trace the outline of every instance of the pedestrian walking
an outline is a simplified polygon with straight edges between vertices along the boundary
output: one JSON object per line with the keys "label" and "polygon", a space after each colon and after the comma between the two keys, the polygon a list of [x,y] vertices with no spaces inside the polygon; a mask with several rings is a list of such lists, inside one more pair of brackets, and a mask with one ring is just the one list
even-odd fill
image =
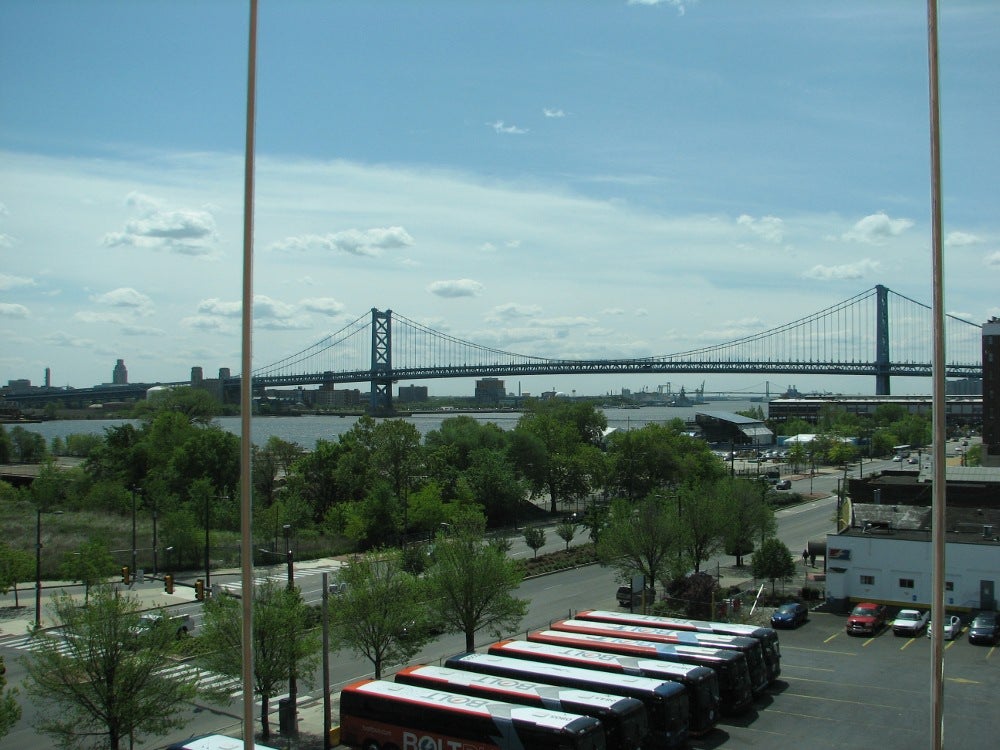
{"label": "pedestrian walking", "polygon": [[806,565],[808,561],[809,557],[809,551],[807,546],[803,551],[802,554],[803,564]]}

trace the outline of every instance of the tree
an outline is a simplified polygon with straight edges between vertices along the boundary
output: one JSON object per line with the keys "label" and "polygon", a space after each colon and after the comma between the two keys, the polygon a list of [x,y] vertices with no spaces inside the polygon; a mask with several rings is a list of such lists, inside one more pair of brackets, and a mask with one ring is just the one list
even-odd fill
{"label": "tree", "polygon": [[754,553],[752,559],[752,573],[755,578],[770,580],[772,584],[772,596],[775,591],[775,581],[780,578],[787,579],[794,575],[796,570],[794,560],[787,546],[777,538],[771,537],[763,542],[759,550]]}
{"label": "tree", "polygon": [[429,613],[435,607],[429,607],[423,596],[425,592],[418,579],[404,570],[403,555],[398,551],[381,548],[363,555],[356,556],[340,571],[339,579],[347,588],[331,605],[331,632],[336,649],[347,647],[371,661],[376,679],[381,678],[384,667],[404,663],[417,653],[431,637]]}
{"label": "tree", "polygon": [[524,529],[523,535],[526,543],[533,551],[536,558],[537,552],[545,543],[545,530],[538,526],[529,526]]}
{"label": "tree", "polygon": [[60,572],[65,578],[83,583],[85,590],[85,604],[89,603],[92,588],[106,581],[108,577],[114,574],[118,568],[105,540],[91,539],[80,545],[77,552],[70,552],[65,555],[60,566]]}
{"label": "tree", "polygon": [[502,546],[484,541],[485,521],[481,514],[466,512],[454,520],[448,533],[440,532],[435,539],[434,562],[428,574],[428,582],[433,600],[438,604],[445,629],[465,633],[467,651],[475,650],[475,632],[485,628],[498,637],[517,628],[527,609],[527,601],[512,596],[523,578],[523,567],[508,557]]}
{"label": "tree", "polygon": [[[266,741],[270,736],[268,701],[288,682],[293,665],[296,676],[308,678],[315,670],[321,648],[319,632],[310,628],[310,609],[303,601],[297,589],[290,590],[278,582],[268,580],[254,588],[252,640],[254,694],[260,698],[262,735]],[[205,667],[238,678],[242,673],[242,603],[234,597],[214,597],[206,603],[201,639],[215,647],[204,656]],[[217,697],[227,697],[228,693],[220,694],[209,689],[208,694]]]}
{"label": "tree", "polygon": [[16,688],[6,689],[6,680],[5,675],[6,669],[4,661],[4,657],[0,654],[0,738],[1,740],[21,717],[21,708],[16,699],[17,692]]}
{"label": "tree", "polygon": [[681,539],[696,573],[700,571],[700,563],[709,559],[722,548],[726,537],[728,522],[731,511],[731,504],[728,500],[729,492],[727,480],[687,483],[677,491],[677,501]]}
{"label": "tree", "polygon": [[15,608],[20,608],[17,582],[30,580],[33,562],[32,557],[28,552],[10,547],[6,542],[0,541],[0,594],[7,594],[12,588],[15,596]]}
{"label": "tree", "polygon": [[596,553],[602,564],[615,566],[626,580],[638,574],[651,582],[683,574],[687,567],[683,547],[679,542],[679,521],[675,503],[657,495],[649,495],[637,504],[632,504],[622,499],[612,502],[608,520],[597,540]]}
{"label": "tree", "polygon": [[774,532],[776,525],[773,511],[765,500],[767,485],[762,482],[740,478],[727,481],[728,494],[727,501],[725,540],[726,553],[735,556],[737,568],[744,566],[743,557],[753,552],[755,540],[764,538]]}
{"label": "tree", "polygon": [[556,526],[556,533],[565,543],[565,549],[568,550],[568,548],[577,531],[577,524],[571,521],[564,521]]}
{"label": "tree", "polygon": [[170,628],[151,628],[138,637],[140,604],[138,599],[108,586],[101,586],[94,592],[89,606],[82,607],[66,593],[57,596],[53,605],[55,621],[63,622],[62,637],[42,630],[35,634],[39,645],[24,658],[28,676],[26,690],[40,704],[35,726],[38,730],[53,737],[58,745],[67,748],[101,747],[119,750],[123,740],[141,741],[144,736],[160,736],[186,723],[175,707],[194,696],[195,685],[163,675],[162,666],[175,638]]}
{"label": "tree", "polygon": [[159,414],[166,412],[181,414],[190,424],[209,424],[213,418],[222,414],[222,404],[206,390],[200,388],[178,387],[159,391],[149,394],[145,400],[138,401],[133,408],[133,416],[148,423],[156,419]]}

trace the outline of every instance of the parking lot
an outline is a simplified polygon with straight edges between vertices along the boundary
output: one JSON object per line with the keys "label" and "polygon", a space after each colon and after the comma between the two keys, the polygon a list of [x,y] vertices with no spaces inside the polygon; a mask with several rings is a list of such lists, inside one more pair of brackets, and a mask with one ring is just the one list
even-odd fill
{"label": "parking lot", "polygon": [[[874,637],[847,636],[844,631],[845,615],[812,613],[809,621],[795,630],[779,630],[782,658],[782,676],[756,704],[755,709],[744,716],[725,719],[716,731],[690,742],[693,748],[857,748],[928,748],[931,708],[931,641],[923,633],[913,638],[895,637],[888,626]],[[969,750],[996,748],[1000,742],[1000,712],[997,708],[1000,685],[1000,648],[971,644],[966,640],[968,621],[966,617],[960,637],[945,644],[944,745]]]}

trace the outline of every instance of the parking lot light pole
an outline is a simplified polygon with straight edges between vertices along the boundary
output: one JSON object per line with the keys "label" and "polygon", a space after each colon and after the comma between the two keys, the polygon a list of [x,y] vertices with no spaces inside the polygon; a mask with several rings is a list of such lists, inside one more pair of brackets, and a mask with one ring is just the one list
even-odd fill
{"label": "parking lot light pole", "polygon": [[137,572],[137,552],[136,529],[136,494],[141,491],[138,487],[132,485],[131,490],[131,572],[132,580],[134,580]]}

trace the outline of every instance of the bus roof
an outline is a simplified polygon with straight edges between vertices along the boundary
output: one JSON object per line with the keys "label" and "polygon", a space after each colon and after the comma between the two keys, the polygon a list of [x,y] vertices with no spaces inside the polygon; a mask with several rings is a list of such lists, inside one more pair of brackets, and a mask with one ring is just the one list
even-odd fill
{"label": "bus roof", "polygon": [[617,695],[554,685],[523,679],[504,679],[500,683],[495,676],[476,672],[429,665],[407,666],[396,673],[396,680],[413,675],[439,684],[444,691],[450,686],[458,686],[496,693],[500,695],[507,694],[518,696],[533,696],[542,701],[570,701],[602,710],[611,710],[620,704],[624,707],[630,700]]}
{"label": "bus roof", "polygon": [[364,680],[346,686],[342,692],[385,696],[424,706],[440,708],[492,718],[499,716],[516,720],[520,720],[555,729],[568,728],[570,724],[578,724],[582,717],[577,714],[509,703],[453,693],[382,680]]}
{"label": "bus roof", "polygon": [[582,610],[576,613],[576,619],[639,624],[670,629],[678,629],[695,630],[701,632],[722,632],[735,635],[744,635],[748,637],[761,637],[774,630],[769,627],[738,623],[727,623],[634,613],[599,610]]}
{"label": "bus roof", "polygon": [[[489,666],[498,667],[538,679],[568,679],[598,683],[608,687],[662,694],[668,694],[675,691],[674,687],[660,679],[622,673],[596,672],[592,669],[507,657],[491,653],[483,654],[470,652],[453,657],[445,663],[449,665]],[[532,645],[527,642],[516,642]]]}
{"label": "bus roof", "polygon": [[714,647],[718,644],[724,647],[743,647],[755,644],[756,640],[743,636],[688,630],[672,630],[668,628],[598,621],[590,621],[575,619],[555,621],[550,626],[553,630],[577,633],[590,633],[600,635],[622,636],[631,639],[647,639],[652,641],[685,644],[696,646]]}
{"label": "bus roof", "polygon": [[550,630],[542,630],[530,633],[527,639],[560,644],[588,645],[599,650],[603,647],[625,652],[634,655],[655,658],[668,655],[676,655],[686,657],[696,657],[707,662],[729,662],[744,659],[740,652],[716,648],[684,644],[664,643],[634,639]]}
{"label": "bus roof", "polygon": [[[618,670],[614,674],[638,677],[634,672],[653,672],[666,675],[665,679],[693,679],[706,676],[714,673],[709,667],[623,655],[591,648],[587,649],[574,646],[563,646],[546,643],[516,640],[505,640],[497,643],[490,647],[490,655],[517,654],[518,656],[551,657],[585,665],[581,670],[590,672],[590,665],[599,665],[603,668]],[[657,677],[650,677],[655,681],[659,681]]]}

